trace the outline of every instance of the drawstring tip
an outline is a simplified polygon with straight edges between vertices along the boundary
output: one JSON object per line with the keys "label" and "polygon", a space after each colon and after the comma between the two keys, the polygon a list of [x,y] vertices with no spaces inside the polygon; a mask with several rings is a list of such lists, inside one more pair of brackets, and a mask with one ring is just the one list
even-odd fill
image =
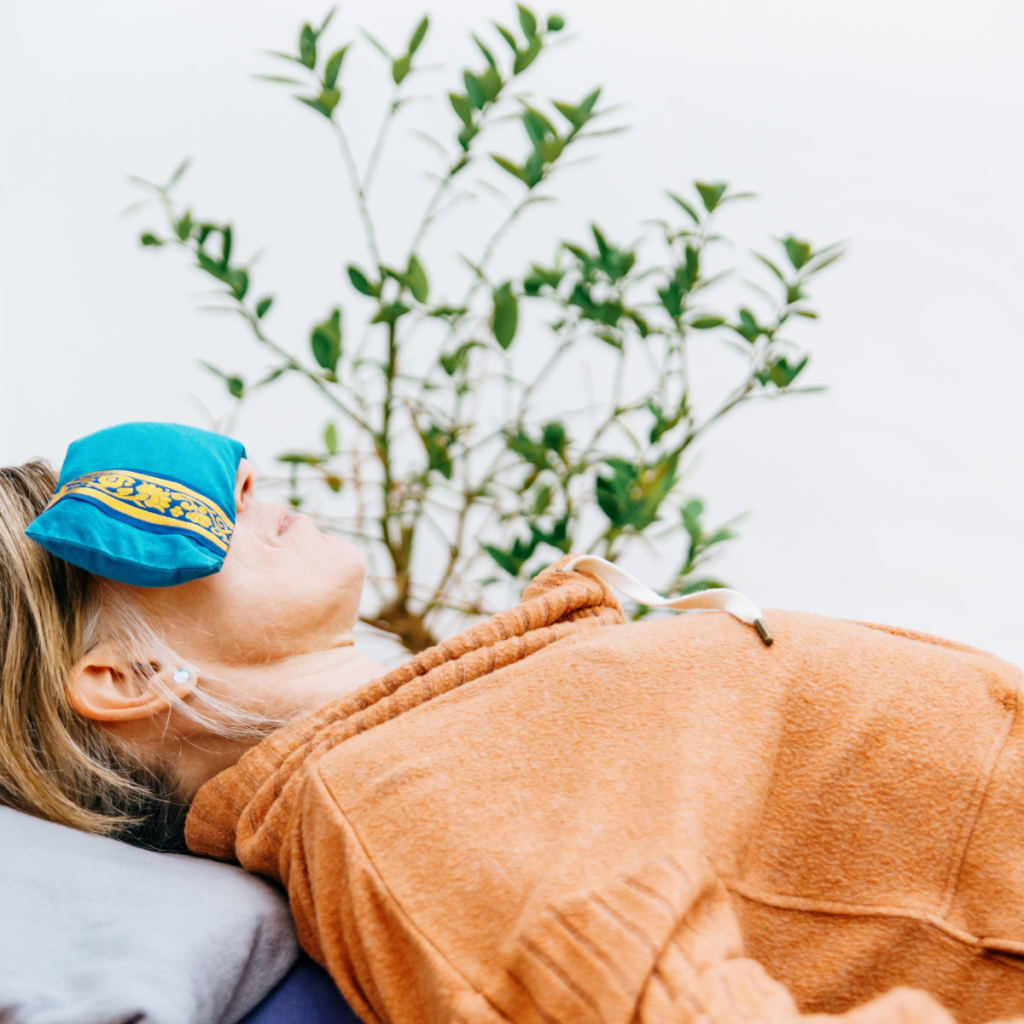
{"label": "drawstring tip", "polygon": [[774,639],[767,627],[763,619],[757,618],[753,624],[760,638],[766,647],[770,647],[773,643]]}

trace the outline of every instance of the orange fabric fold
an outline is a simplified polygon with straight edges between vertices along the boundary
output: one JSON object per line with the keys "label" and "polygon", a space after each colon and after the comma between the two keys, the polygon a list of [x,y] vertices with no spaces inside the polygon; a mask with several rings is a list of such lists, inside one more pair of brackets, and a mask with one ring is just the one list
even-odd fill
{"label": "orange fabric fold", "polygon": [[237,861],[286,885],[303,946],[329,971],[366,1024],[508,1024],[791,1024],[839,1017],[848,1024],[974,1024],[1024,1013],[1024,723],[1018,713],[1022,672],[988,654],[911,632],[785,612],[766,613],[776,644],[765,649],[753,631],[723,614],[703,613],[625,625],[618,603],[599,579],[549,570],[536,579],[520,605],[415,658],[348,698],[332,702],[278,731],[201,789],[188,819],[188,843],[194,851]]}

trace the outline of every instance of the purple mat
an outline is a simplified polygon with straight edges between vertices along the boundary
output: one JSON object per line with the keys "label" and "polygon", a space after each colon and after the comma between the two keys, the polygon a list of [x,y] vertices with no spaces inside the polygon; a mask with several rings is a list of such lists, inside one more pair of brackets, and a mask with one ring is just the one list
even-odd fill
{"label": "purple mat", "polygon": [[360,1020],[344,1000],[327,972],[303,953],[296,964],[260,1004],[242,1019],[238,1024],[361,1024]]}

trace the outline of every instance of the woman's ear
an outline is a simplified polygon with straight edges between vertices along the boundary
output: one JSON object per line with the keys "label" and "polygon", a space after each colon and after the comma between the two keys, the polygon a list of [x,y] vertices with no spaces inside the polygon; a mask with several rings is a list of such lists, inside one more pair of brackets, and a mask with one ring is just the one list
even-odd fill
{"label": "woman's ear", "polygon": [[156,686],[158,666],[149,663],[137,664],[127,661],[111,646],[100,643],[74,665],[69,675],[68,688],[69,701],[76,712],[86,718],[100,722],[118,722],[143,720],[165,712],[171,707],[170,695],[182,699],[193,690],[196,681],[187,673],[175,673],[182,681],[160,678],[162,685]]}
{"label": "woman's ear", "polygon": [[255,501],[255,472],[252,464],[247,458],[241,458],[236,475],[235,492],[236,515],[244,510]]}

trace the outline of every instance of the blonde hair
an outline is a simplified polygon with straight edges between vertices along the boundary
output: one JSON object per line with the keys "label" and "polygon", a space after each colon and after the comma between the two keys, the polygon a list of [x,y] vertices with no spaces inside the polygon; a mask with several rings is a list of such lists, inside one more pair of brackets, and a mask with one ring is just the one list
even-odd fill
{"label": "blonde hair", "polygon": [[[0,802],[42,818],[93,833],[113,835],[156,848],[183,849],[181,834],[187,805],[175,796],[171,772],[160,765],[145,764],[101,727],[74,712],[67,693],[68,675],[76,662],[102,640],[112,643],[135,666],[146,685],[161,685],[154,666],[144,659],[157,651],[164,666],[183,667],[120,586],[100,579],[52,555],[24,534],[25,527],[43,510],[56,485],[56,473],[39,459],[20,466],[0,468]],[[173,700],[189,716],[222,735],[263,735],[280,723],[199,694],[191,704]]]}

